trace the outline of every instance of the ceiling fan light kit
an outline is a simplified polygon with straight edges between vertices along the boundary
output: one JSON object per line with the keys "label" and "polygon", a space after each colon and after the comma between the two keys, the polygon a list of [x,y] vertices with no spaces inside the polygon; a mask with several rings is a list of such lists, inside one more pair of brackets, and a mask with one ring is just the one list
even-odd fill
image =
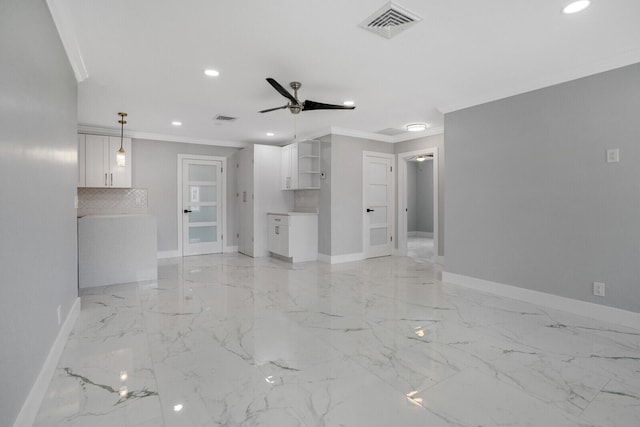
{"label": "ceiling fan light kit", "polygon": [[266,80],[276,91],[289,100],[287,104],[283,106],[262,110],[258,113],[264,113],[284,109],[288,109],[293,114],[298,114],[302,111],[319,110],[352,110],[356,107],[352,105],[343,105],[329,104],[313,101],[311,100],[299,101],[298,96],[298,91],[302,85],[301,83],[295,81],[290,83],[290,87],[294,90],[294,94],[292,94],[274,79],[269,77]]}

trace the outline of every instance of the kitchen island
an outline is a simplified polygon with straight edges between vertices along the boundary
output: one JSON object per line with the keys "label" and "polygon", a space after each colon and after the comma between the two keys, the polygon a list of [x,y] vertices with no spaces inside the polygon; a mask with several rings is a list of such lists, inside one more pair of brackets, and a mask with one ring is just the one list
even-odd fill
{"label": "kitchen island", "polygon": [[84,288],[157,279],[157,244],[156,217],[149,215],[90,215],[78,218],[78,270],[79,288]]}

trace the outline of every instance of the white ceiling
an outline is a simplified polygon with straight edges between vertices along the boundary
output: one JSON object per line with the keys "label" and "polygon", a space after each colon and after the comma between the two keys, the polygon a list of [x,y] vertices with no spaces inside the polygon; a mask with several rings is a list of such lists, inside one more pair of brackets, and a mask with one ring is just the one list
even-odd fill
{"label": "white ceiling", "polygon": [[[388,128],[401,128],[412,122],[429,122],[432,133],[443,130],[443,113],[634,63],[640,61],[640,0],[594,0],[588,10],[575,15],[562,15],[563,0],[397,0],[398,4],[423,18],[421,22],[389,40],[361,29],[358,25],[384,4],[385,0],[182,0],[48,0],[73,65],[81,68],[80,57],[89,77],[79,83],[79,126],[117,129],[118,110],[130,114],[126,130],[133,133],[183,141],[283,143],[292,139],[297,126],[297,136],[315,135],[331,126],[361,132],[374,132]],[[357,102],[355,111],[306,111],[294,117],[287,109],[259,115],[258,110],[284,105],[287,101],[265,82],[265,77],[273,77],[284,86],[294,79],[303,82],[299,98],[339,104],[348,99]],[[218,114],[239,117],[234,123],[218,124],[212,118]],[[220,77],[210,78],[203,75],[204,68],[219,69]],[[180,129],[170,125],[172,119],[184,122]]]}

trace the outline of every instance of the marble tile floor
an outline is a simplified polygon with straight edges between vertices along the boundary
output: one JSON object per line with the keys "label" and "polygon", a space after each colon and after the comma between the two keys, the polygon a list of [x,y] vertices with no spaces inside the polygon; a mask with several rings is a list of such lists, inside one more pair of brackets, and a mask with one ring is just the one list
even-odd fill
{"label": "marble tile floor", "polygon": [[407,256],[414,259],[418,262],[433,262],[434,256],[434,242],[433,238],[410,236],[407,239]]}
{"label": "marble tile floor", "polygon": [[441,283],[438,267],[406,257],[389,257],[335,265],[308,263],[293,265],[269,258],[257,259],[234,254],[191,257],[160,261],[159,280],[91,289],[82,293],[82,310],[37,417],[36,426],[253,426],[282,427],[497,426],[640,426],[640,331],[634,330]]}

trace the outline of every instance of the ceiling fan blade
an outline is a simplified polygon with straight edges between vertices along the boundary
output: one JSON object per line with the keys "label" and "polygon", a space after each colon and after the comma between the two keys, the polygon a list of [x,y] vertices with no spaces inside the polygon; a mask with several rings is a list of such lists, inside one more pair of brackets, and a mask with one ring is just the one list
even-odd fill
{"label": "ceiling fan blade", "polygon": [[330,104],[322,103],[309,100],[305,100],[303,104],[303,111],[312,110],[351,110],[355,109],[355,106],[349,106]]}
{"label": "ceiling fan blade", "polygon": [[296,105],[299,103],[298,102],[295,97],[276,81],[272,78],[266,78],[267,82],[277,91],[283,96],[288,99],[294,104],[292,105]]}
{"label": "ceiling fan blade", "polygon": [[277,107],[269,109],[259,111],[259,113],[264,113],[278,110],[287,108],[288,106],[289,105],[285,105],[281,107]]}

